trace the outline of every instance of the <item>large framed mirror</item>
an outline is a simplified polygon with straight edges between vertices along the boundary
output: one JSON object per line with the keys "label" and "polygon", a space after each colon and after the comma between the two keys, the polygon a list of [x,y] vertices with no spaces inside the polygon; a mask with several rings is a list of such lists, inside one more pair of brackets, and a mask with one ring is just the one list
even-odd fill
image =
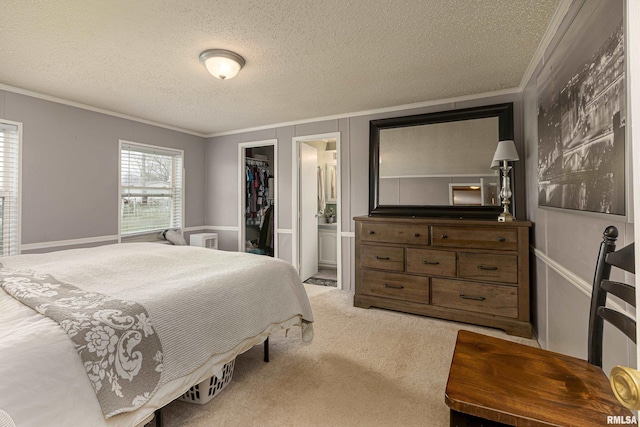
{"label": "large framed mirror", "polygon": [[[513,140],[513,103],[501,104],[418,115],[376,120],[370,121],[370,157],[369,214],[373,216],[435,216],[453,218],[479,218],[496,219],[501,211],[499,170],[490,167],[499,140]],[[515,194],[514,180],[512,176],[512,186]]]}

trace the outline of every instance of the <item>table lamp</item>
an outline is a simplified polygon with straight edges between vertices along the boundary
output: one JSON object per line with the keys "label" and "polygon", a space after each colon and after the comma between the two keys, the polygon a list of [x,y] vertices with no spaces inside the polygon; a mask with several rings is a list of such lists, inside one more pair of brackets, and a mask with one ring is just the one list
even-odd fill
{"label": "table lamp", "polygon": [[500,192],[500,196],[502,200],[503,211],[498,217],[499,222],[514,221],[513,215],[509,212],[510,199],[512,195],[511,187],[510,183],[509,172],[512,168],[509,164],[510,161],[515,161],[520,160],[513,140],[504,140],[499,142],[492,161],[491,166],[492,169],[500,168],[502,171],[502,187]]}

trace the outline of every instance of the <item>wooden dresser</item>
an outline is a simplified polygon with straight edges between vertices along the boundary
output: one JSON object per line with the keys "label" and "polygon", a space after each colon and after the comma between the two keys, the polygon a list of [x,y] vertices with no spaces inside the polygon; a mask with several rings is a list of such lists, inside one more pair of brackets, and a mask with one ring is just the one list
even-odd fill
{"label": "wooden dresser", "polygon": [[500,222],[489,220],[465,220],[430,218],[368,217],[354,217],[356,225],[355,268],[355,289],[354,306],[363,308],[378,307],[503,329],[509,334],[531,338],[529,270],[529,230],[532,224],[527,221]]}

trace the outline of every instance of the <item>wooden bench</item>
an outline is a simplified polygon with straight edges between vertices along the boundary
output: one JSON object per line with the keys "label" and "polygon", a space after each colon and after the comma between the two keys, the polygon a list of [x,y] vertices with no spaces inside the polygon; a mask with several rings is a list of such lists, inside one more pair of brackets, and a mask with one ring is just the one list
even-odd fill
{"label": "wooden bench", "polygon": [[522,427],[551,426],[599,427],[614,423],[616,419],[631,420],[633,413],[618,402],[614,395],[608,378],[602,369],[603,320],[607,320],[636,342],[636,322],[624,313],[606,306],[607,293],[613,294],[635,307],[635,287],[622,283],[608,280],[612,266],[634,273],[634,244],[615,252],[615,241],[618,235],[617,229],[611,226],[605,230],[597,261],[589,321],[588,362],[578,358],[467,331],[459,331],[445,393],[445,401],[451,410],[450,427],[466,427],[515,426]]}

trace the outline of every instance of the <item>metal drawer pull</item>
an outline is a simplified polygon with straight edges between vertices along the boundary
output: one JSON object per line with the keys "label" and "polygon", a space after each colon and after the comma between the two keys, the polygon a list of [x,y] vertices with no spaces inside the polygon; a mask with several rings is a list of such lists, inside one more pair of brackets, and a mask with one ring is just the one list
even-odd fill
{"label": "metal drawer pull", "polygon": [[460,298],[472,300],[481,301],[483,301],[487,299],[484,297],[469,296],[464,294],[459,294]]}
{"label": "metal drawer pull", "polygon": [[403,286],[396,286],[385,284],[383,284],[384,289],[385,288],[398,289],[402,289],[405,287]]}
{"label": "metal drawer pull", "polygon": [[503,237],[499,237],[498,240],[500,242],[505,242],[506,240],[507,239]]}
{"label": "metal drawer pull", "polygon": [[494,271],[498,270],[498,267],[490,267],[479,265],[476,267],[481,270],[490,271]]}
{"label": "metal drawer pull", "polygon": [[390,257],[383,257],[375,256],[375,259],[380,260],[390,260]]}
{"label": "metal drawer pull", "polygon": [[418,233],[414,233],[414,235],[412,236],[416,237],[420,237],[420,234]]}
{"label": "metal drawer pull", "polygon": [[441,239],[446,239],[449,237],[445,234],[442,234],[441,237]]}
{"label": "metal drawer pull", "polygon": [[429,265],[439,265],[439,262],[433,262],[425,260],[421,260],[422,264]]}
{"label": "metal drawer pull", "polygon": [[374,234],[376,233],[372,230],[370,230],[369,229],[368,234],[372,235],[370,234]]}

